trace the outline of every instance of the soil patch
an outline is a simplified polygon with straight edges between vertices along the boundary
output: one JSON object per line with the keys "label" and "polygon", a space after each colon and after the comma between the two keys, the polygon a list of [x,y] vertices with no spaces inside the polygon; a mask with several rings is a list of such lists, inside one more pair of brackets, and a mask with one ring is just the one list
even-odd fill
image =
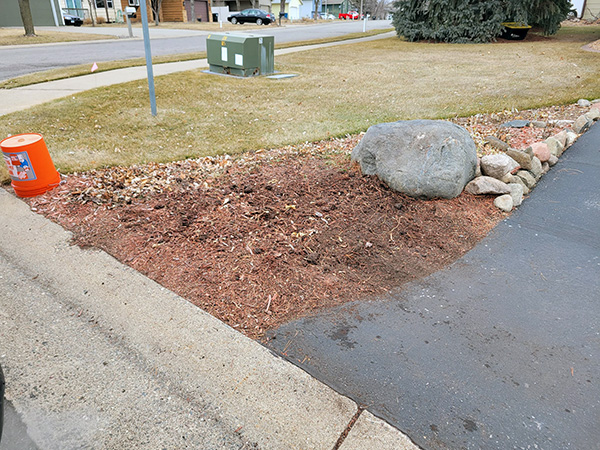
{"label": "soil patch", "polygon": [[[161,164],[112,168],[67,176],[61,186],[43,196],[29,200],[31,207],[73,232],[76,244],[100,248],[249,336],[260,339],[268,329],[323,308],[384,293],[393,288],[441,269],[467,252],[505,216],[492,205],[492,197],[463,195],[451,200],[419,201],[391,191],[374,177],[363,177],[348,156],[361,135],[271,150],[258,151],[233,158],[226,156]],[[508,130],[498,128],[499,123],[519,117],[540,120],[582,114],[576,107],[476,116],[455,121],[469,129],[484,152],[488,151],[482,143],[483,135],[497,134],[518,148],[563,128]]]}

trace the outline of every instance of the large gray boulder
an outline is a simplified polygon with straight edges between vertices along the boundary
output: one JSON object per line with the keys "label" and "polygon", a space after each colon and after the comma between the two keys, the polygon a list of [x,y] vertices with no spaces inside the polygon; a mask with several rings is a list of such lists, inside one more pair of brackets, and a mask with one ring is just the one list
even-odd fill
{"label": "large gray boulder", "polygon": [[363,173],[367,175],[376,175],[392,189],[416,198],[453,198],[459,195],[466,184],[474,177],[477,163],[476,147],[469,133],[463,128],[449,122],[428,120],[415,120],[380,124],[370,127],[361,141],[352,151],[352,159],[359,162]]}

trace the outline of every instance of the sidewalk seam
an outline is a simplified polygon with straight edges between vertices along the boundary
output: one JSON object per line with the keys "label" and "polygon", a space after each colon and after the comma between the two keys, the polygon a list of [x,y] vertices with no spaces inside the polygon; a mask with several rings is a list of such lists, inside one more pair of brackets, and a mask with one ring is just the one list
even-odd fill
{"label": "sidewalk seam", "polygon": [[353,417],[352,417],[347,426],[341,434],[334,446],[331,450],[339,450],[345,440],[354,426],[358,420],[360,416],[365,409],[365,408],[361,406],[357,406],[357,411]]}

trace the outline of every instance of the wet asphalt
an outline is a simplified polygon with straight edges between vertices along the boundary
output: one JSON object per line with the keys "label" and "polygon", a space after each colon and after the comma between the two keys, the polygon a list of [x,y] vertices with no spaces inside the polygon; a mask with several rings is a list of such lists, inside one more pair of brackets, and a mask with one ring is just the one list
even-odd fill
{"label": "wet asphalt", "polygon": [[267,346],[401,430],[423,449],[502,449],[525,448],[550,449],[597,449],[600,436],[600,129],[598,123],[563,154],[559,162],[541,181],[524,204],[465,256],[446,269],[391,292],[387,297],[367,299],[324,311],[315,316],[289,323],[274,331]]}

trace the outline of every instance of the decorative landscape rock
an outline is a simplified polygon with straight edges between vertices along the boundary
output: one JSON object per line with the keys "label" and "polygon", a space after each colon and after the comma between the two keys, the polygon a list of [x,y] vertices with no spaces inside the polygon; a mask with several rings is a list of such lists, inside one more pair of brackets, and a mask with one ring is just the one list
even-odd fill
{"label": "decorative landscape rock", "polygon": [[532,121],[531,120],[530,125],[536,128],[543,128],[547,127],[547,123],[543,121]]}
{"label": "decorative landscape rock", "polygon": [[507,122],[500,125],[501,128],[523,128],[528,126],[530,122],[526,120],[514,120]]}
{"label": "decorative landscape rock", "polygon": [[554,166],[558,161],[558,157],[554,155],[551,155],[548,161],[548,162],[550,166]]}
{"label": "decorative landscape rock", "polygon": [[475,195],[492,194],[508,194],[510,191],[507,184],[502,182],[495,178],[487,176],[482,176],[474,179],[467,184],[465,188],[465,192]]}
{"label": "decorative landscape rock", "polygon": [[524,170],[521,170],[517,172],[516,176],[520,178],[529,189],[532,189],[535,185],[536,184],[536,180],[532,174],[528,171]]}
{"label": "decorative landscape rock", "polygon": [[548,137],[544,142],[548,149],[549,154],[552,155],[557,156],[557,157],[561,156],[564,150],[564,146],[557,139],[553,137]]}
{"label": "decorative landscape rock", "polygon": [[[571,144],[567,144],[568,138],[568,131],[564,130],[552,136],[552,137],[558,141],[564,147],[566,147]],[[574,133],[570,132],[570,133],[576,137],[577,135]]]}
{"label": "decorative landscape rock", "polygon": [[506,154],[509,156],[519,164],[522,169],[529,170],[531,167],[531,158],[533,157],[533,153],[529,147],[528,149],[532,154],[527,153],[527,151],[523,151],[511,148],[507,150]]}
{"label": "decorative landscape rock", "polygon": [[504,151],[508,150],[509,149],[509,145],[503,141],[499,139],[494,136],[487,136],[484,141],[492,147],[499,150]]}
{"label": "decorative landscape rock", "polygon": [[566,140],[565,141],[565,148],[570,146],[575,142],[577,138],[577,134],[571,131],[565,131]]}
{"label": "decorative landscape rock", "polygon": [[502,178],[498,179],[503,182],[508,184],[510,183],[514,183],[515,181],[515,176],[510,173],[506,173]]}
{"label": "decorative landscape rock", "polygon": [[519,167],[519,163],[506,154],[493,154],[491,155],[486,155],[481,158],[481,170],[483,175],[490,176],[500,180],[506,174]]}
{"label": "decorative landscape rock", "polygon": [[593,121],[596,120],[600,119],[600,109],[595,108],[591,108],[585,115],[588,119]]}
{"label": "decorative landscape rock", "polygon": [[514,205],[512,196],[510,194],[506,194],[498,197],[494,200],[494,205],[503,211],[508,212],[512,211]]}
{"label": "decorative landscape rock", "polygon": [[[530,189],[527,185],[523,180],[523,179],[517,176],[515,178],[515,183],[521,185],[521,186],[523,189],[523,193],[524,195],[528,195],[530,193]],[[536,181],[534,180],[533,180],[534,182]]]}
{"label": "decorative landscape rock", "polygon": [[530,170],[529,171],[534,177],[536,181],[537,182],[542,175],[542,164],[540,160],[536,157],[534,156],[532,159],[532,166]]}
{"label": "decorative landscape rock", "polygon": [[417,198],[453,198],[460,195],[465,185],[475,176],[477,157],[475,144],[467,130],[450,122],[427,120],[415,120],[380,124],[370,127],[361,141],[352,152],[352,159],[359,162],[363,173],[367,175],[376,175],[392,189]]}
{"label": "decorative landscape rock", "polygon": [[544,175],[550,170],[550,166],[548,162],[543,162],[542,165],[542,175]]}
{"label": "decorative landscape rock", "polygon": [[[548,144],[544,142],[537,142],[533,144],[532,143],[531,147],[535,156],[542,162],[544,162],[548,161],[551,155]],[[558,143],[558,141],[555,142]]]}
{"label": "decorative landscape rock", "polygon": [[580,99],[579,101],[578,99],[577,105],[581,107],[590,107],[592,103],[589,100],[585,99]]}
{"label": "decorative landscape rock", "polygon": [[591,125],[592,121],[585,116],[586,115],[580,115],[575,121],[573,125],[573,129],[575,133],[580,134],[585,132]]}
{"label": "decorative landscape rock", "polygon": [[524,189],[522,185],[518,183],[509,183],[508,186],[510,190],[510,194],[509,194],[512,198],[513,202],[513,206],[516,207],[520,206],[522,202],[524,194]]}

